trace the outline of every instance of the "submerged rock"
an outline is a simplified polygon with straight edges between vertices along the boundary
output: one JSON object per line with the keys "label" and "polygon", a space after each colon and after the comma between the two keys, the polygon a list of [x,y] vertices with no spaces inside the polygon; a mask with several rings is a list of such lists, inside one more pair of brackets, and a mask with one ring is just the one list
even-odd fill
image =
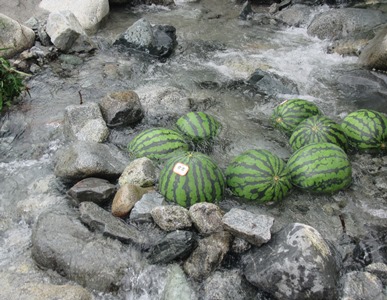
{"label": "submerged rock", "polygon": [[325,241],[317,230],[307,225],[298,223],[294,223],[287,226],[274,235],[272,239],[266,244],[258,248],[254,247],[243,256],[244,274],[249,282],[279,299],[337,299],[337,284],[339,277],[340,266],[338,266],[336,254]]}
{"label": "submerged rock", "polygon": [[169,266],[168,272],[168,276],[166,282],[161,299],[162,300],[170,300],[174,299],[185,300],[193,300],[197,299],[195,292],[186,277],[183,271],[180,266],[176,264],[173,264]]}
{"label": "submerged rock", "polygon": [[0,13],[0,22],[1,26],[0,35],[0,49],[7,49],[0,52],[2,57],[6,58],[10,58],[23,51],[32,47],[35,41],[35,34],[33,30],[25,26],[3,14]]}

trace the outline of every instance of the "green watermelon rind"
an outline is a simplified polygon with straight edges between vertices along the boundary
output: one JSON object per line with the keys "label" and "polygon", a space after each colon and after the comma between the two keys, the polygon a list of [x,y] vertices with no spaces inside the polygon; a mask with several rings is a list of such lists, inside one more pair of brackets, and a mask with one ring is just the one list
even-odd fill
{"label": "green watermelon rind", "polygon": [[301,99],[291,99],[283,102],[276,106],[273,111],[271,118],[271,121],[275,128],[277,128],[286,134],[290,136],[294,130],[301,122],[310,117],[316,115],[322,114],[320,110],[316,104],[307,100]]}
{"label": "green watermelon rind", "polygon": [[322,115],[317,115],[309,118],[301,122],[295,129],[290,137],[289,142],[293,151],[295,151],[306,145],[316,143],[320,143],[327,142],[335,144],[341,147],[344,151],[348,151],[348,140],[346,135],[341,127],[341,125],[327,117]]}
{"label": "green watermelon rind", "polygon": [[[203,202],[217,203],[223,199],[225,187],[225,178],[222,171],[210,157],[199,152],[189,152],[175,156],[167,160],[160,172],[158,188],[160,193],[164,196],[167,201],[173,202],[187,208],[196,203]],[[188,166],[189,170],[187,174],[182,176],[174,172],[173,169],[177,162]]]}
{"label": "green watermelon rind", "polygon": [[288,173],[285,162],[277,156],[266,150],[257,150],[253,149],[244,152],[232,160],[225,172],[227,186],[234,195],[250,200],[256,201],[262,203],[281,200],[288,194],[292,187],[288,177]]}
{"label": "green watermelon rind", "polygon": [[317,143],[307,145],[299,149],[291,155],[287,163],[290,176],[290,180],[294,186],[304,190],[316,193],[333,193],[346,188],[352,183],[352,170],[351,163],[343,149],[336,145],[331,143]]}
{"label": "green watermelon rind", "polygon": [[176,122],[176,125],[179,131],[183,134],[189,137],[193,142],[207,141],[212,139],[217,136],[220,130],[221,126],[219,122],[212,116],[203,112],[190,112],[180,117]]}
{"label": "green watermelon rind", "polygon": [[387,117],[381,113],[373,110],[365,109],[361,109],[348,114],[342,121],[341,125],[348,138],[350,148],[359,151],[376,150],[383,151],[387,151]]}
{"label": "green watermelon rind", "polygon": [[146,157],[153,160],[164,160],[169,158],[179,152],[185,152],[189,150],[189,146],[184,138],[181,134],[176,131],[170,129],[164,128],[150,128],[138,134],[128,145],[128,150],[131,157],[137,158]]}

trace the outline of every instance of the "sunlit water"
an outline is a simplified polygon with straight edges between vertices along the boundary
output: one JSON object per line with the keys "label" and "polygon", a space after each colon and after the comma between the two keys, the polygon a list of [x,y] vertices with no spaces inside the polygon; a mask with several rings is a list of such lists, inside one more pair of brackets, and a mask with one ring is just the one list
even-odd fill
{"label": "sunlit water", "polygon": [[[100,48],[94,56],[85,58],[83,64],[76,66],[67,66],[67,72],[57,72],[61,68],[50,67],[29,80],[30,94],[0,120],[0,265],[6,269],[15,268],[20,261],[28,260],[31,228],[36,218],[43,209],[63,200],[61,186],[52,173],[54,152],[65,143],[62,133],[63,110],[67,105],[79,103],[81,96],[84,102],[97,102],[107,93],[125,89],[132,89],[139,91],[156,89],[162,86],[171,86],[182,90],[193,98],[210,98],[217,104],[209,107],[208,111],[220,120],[224,127],[219,145],[214,148],[213,156],[223,169],[229,159],[247,149],[264,148],[286,159],[290,154],[283,136],[268,127],[267,120],[274,106],[286,98],[301,97],[316,102],[327,115],[337,119],[354,108],[339,102],[331,86],[334,79],[331,75],[331,69],[350,70],[356,68],[356,58],[326,53],[328,42],[307,35],[305,28],[281,28],[273,26],[255,26],[238,20],[240,7],[230,2],[218,1],[207,1],[199,4],[180,5],[175,8],[168,8],[157,6],[113,10],[105,25],[97,34],[95,39]],[[141,17],[145,17],[153,24],[169,24],[176,27],[179,44],[174,55],[165,62],[121,53],[110,47],[115,38]],[[222,88],[231,82],[247,80],[257,68],[288,78],[297,85],[299,93],[269,97],[238,90],[224,88],[204,89],[199,87],[201,82],[211,82]],[[125,282],[126,299],[155,299],[155,293],[149,291],[150,285],[154,288],[162,287],[166,269],[144,265],[127,272],[136,274],[137,282]],[[316,219],[316,227],[329,228],[323,233],[334,234],[341,228],[338,219],[335,224],[322,224],[330,222]],[[148,273],[158,273],[159,281],[150,283],[142,280]],[[312,219],[322,214],[318,208],[310,213]],[[374,213],[382,217],[386,210],[374,208]],[[114,299],[113,295],[99,295],[100,299]],[[111,66],[120,76],[109,76]],[[120,139],[124,145],[125,136]]]}

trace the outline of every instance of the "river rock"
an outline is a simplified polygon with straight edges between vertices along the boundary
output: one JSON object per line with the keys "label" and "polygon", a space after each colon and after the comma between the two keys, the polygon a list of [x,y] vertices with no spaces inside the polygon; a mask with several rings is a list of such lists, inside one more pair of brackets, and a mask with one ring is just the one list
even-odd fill
{"label": "river rock", "polygon": [[90,103],[79,105],[70,105],[65,108],[64,119],[64,132],[66,137],[71,140],[75,140],[88,141],[92,142],[101,143],[105,141],[109,135],[109,131],[103,118],[98,104],[90,102]]}
{"label": "river rock", "polygon": [[159,125],[160,120],[170,121],[171,120],[175,120],[182,114],[190,112],[190,101],[187,92],[182,89],[168,86],[168,87],[155,86],[151,85],[146,85],[136,89],[146,114],[146,121],[151,125]]}
{"label": "river rock", "polygon": [[312,11],[313,13],[313,7],[306,5],[298,4],[294,4],[293,6],[293,0],[291,6],[284,9],[275,14],[275,18],[279,20],[283,23],[289,26],[295,27],[299,27],[309,25],[313,16]]}
{"label": "river rock", "polygon": [[126,247],[117,240],[106,238],[99,234],[94,234],[87,229],[79,220],[77,213],[65,208],[62,206],[42,213],[35,224],[32,233],[32,245],[31,249],[32,257],[41,268],[47,269],[51,269],[87,288],[93,289],[106,292],[114,290],[118,287],[125,272],[129,267],[132,259]]}
{"label": "river rock", "polygon": [[216,204],[204,202],[202,203],[197,203],[193,205],[189,208],[189,214],[194,225],[201,234],[205,235],[209,235],[213,233],[223,231],[222,212],[220,208]]}
{"label": "river rock", "polygon": [[155,185],[156,180],[157,176],[156,168],[152,160],[146,157],[142,157],[134,160],[125,168],[118,181],[120,186],[122,186],[125,184],[133,184],[138,185],[142,187],[149,187]]}
{"label": "river rock", "polygon": [[96,32],[100,24],[109,13],[109,0],[89,0],[85,1],[81,0],[64,0],[60,1],[52,0],[42,0],[39,5],[39,7],[46,10],[50,12],[57,12],[67,10],[71,11],[75,16],[78,20],[84,30],[88,33],[92,33]]}
{"label": "river rock", "polygon": [[52,12],[48,17],[47,23],[45,27],[45,30],[50,38],[55,47],[65,52],[78,52],[85,51],[83,52],[91,51],[94,47],[93,41],[91,41],[73,13],[68,10],[63,10],[65,11]]}
{"label": "river rock", "polygon": [[260,246],[265,243],[269,241],[271,237],[271,228],[274,222],[274,218],[264,215],[257,215],[253,213],[237,208],[233,208],[223,216],[222,221],[224,225],[224,229],[231,232],[234,236],[245,239],[253,245]]}
{"label": "river rock", "polygon": [[236,237],[235,236],[232,242],[231,249],[230,249],[233,253],[240,254],[244,252],[245,252],[251,248],[252,244],[249,243],[249,242],[242,238]]}
{"label": "river rock", "polygon": [[256,297],[257,292],[255,287],[248,283],[242,275],[239,270],[226,270],[222,271],[216,271],[209,276],[203,283],[203,300],[213,300],[217,299],[221,300],[225,299],[234,300],[243,300],[260,299]]}
{"label": "river rock", "polygon": [[153,264],[166,264],[178,258],[183,259],[187,257],[191,252],[193,248],[197,245],[196,236],[193,232],[189,231],[180,230],[176,230],[167,234],[167,235],[151,247],[147,256],[149,262]]}
{"label": "river rock", "polygon": [[379,30],[375,37],[370,41],[364,49],[363,48],[359,57],[359,64],[367,68],[387,71],[387,26],[384,26],[383,30]]}
{"label": "river rock", "polygon": [[310,226],[298,223],[293,223],[288,225],[274,235],[268,243],[260,247],[254,247],[242,257],[244,274],[249,282],[257,287],[279,299],[337,299],[337,283],[339,279],[340,266],[338,266],[336,254],[323,238],[317,230]]}
{"label": "river rock", "polygon": [[371,30],[377,26],[387,22],[387,15],[378,10],[353,8],[342,8],[338,9],[332,9],[321,13],[315,16],[307,30],[308,34],[315,36],[321,39],[339,39],[344,37],[353,35],[360,32]]}
{"label": "river rock", "polygon": [[176,30],[173,26],[167,25],[160,25],[152,26],[148,20],[142,18],[136,22],[123,33],[118,38],[114,43],[114,45],[122,46],[142,51],[158,57],[166,57],[170,55],[176,46]]}
{"label": "river rock", "polygon": [[159,227],[165,231],[172,231],[180,229],[187,228],[192,226],[192,222],[187,209],[183,207],[175,205],[167,205],[165,206],[157,206],[151,210],[151,215],[154,221]]}
{"label": "river rock", "polygon": [[387,264],[378,262],[380,263],[373,263],[365,267],[365,271],[366,271],[375,275],[382,281],[383,285],[387,285]]}
{"label": "river rock", "polygon": [[92,229],[99,232],[108,237],[111,237],[119,240],[122,242],[127,243],[146,244],[147,242],[146,236],[143,235],[137,228],[132,225],[126,223],[122,220],[114,216],[104,209],[92,202],[82,202],[79,207],[79,210],[81,214],[80,218],[82,222]]}
{"label": "river rock", "polygon": [[10,58],[23,51],[30,48],[34,45],[35,39],[35,34],[33,30],[25,26],[3,14],[0,13],[0,25],[1,23],[0,32],[0,49],[4,49],[7,48],[7,50],[0,51],[2,57],[6,58]]}
{"label": "river rock", "polygon": [[381,281],[374,275],[370,273],[366,272],[353,271],[344,275],[342,279],[342,297],[339,299],[346,300],[360,299],[365,300],[367,299],[372,300],[381,300],[386,299],[383,293],[383,286]]}
{"label": "river rock", "polygon": [[151,214],[152,209],[156,207],[161,205],[165,205],[166,203],[163,196],[156,192],[149,192],[151,193],[144,194],[140,201],[136,202],[130,214],[130,219],[131,221],[140,222],[152,222],[153,220]]}
{"label": "river rock", "polygon": [[127,183],[121,186],[115,195],[112,202],[111,211],[114,216],[123,218],[127,216],[130,212],[134,206],[142,197],[142,196],[148,192],[153,191],[153,188],[142,188],[137,185]]}
{"label": "river rock", "polygon": [[66,181],[78,181],[90,177],[96,177],[110,179],[116,179],[120,176],[124,169],[124,166],[128,164],[129,158],[113,145],[81,141],[77,141],[59,150],[56,154],[56,159],[54,172],[56,176]]}
{"label": "river rock", "polygon": [[72,285],[69,284],[57,285],[39,282],[39,281],[32,278],[30,274],[18,273],[4,271],[0,273],[0,283],[1,287],[0,294],[0,299],[34,300],[50,300],[54,299],[59,300],[90,300],[94,299],[90,292],[80,286]]}
{"label": "river rock", "polygon": [[141,121],[144,115],[144,111],[141,104],[140,100],[136,92],[129,90],[125,91],[122,91],[110,93],[105,96],[99,103],[101,110],[103,116],[106,122],[110,127],[123,126],[127,126]]}
{"label": "river rock", "polygon": [[185,300],[193,300],[198,298],[195,293],[192,287],[188,281],[183,271],[179,265],[175,264],[171,264],[168,271],[168,275],[161,299],[162,300],[170,300],[174,299]]}
{"label": "river rock", "polygon": [[225,231],[221,231],[213,234],[202,239],[198,241],[198,246],[192,253],[189,257],[184,264],[184,270],[188,276],[195,280],[200,281],[205,279],[220,265],[229,249],[231,242],[232,237],[230,233]]}
{"label": "river rock", "polygon": [[112,184],[107,180],[99,178],[95,178],[91,177],[92,178],[86,178],[80,181],[70,188],[67,194],[80,203],[81,202],[90,201],[95,203],[99,205],[102,205],[113,198],[116,192],[116,185]]}

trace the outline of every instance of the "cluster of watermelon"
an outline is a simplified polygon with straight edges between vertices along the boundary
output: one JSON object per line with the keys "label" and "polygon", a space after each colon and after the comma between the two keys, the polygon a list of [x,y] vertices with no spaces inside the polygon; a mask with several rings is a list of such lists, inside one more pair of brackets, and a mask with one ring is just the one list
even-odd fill
{"label": "cluster of watermelon", "polygon": [[242,153],[231,161],[224,174],[209,156],[191,149],[190,144],[196,145],[214,139],[220,131],[220,123],[213,117],[202,112],[191,112],[181,117],[176,123],[177,131],[164,128],[149,129],[141,133],[130,142],[128,148],[130,153],[134,156],[166,161],[160,173],[159,191],[168,200],[186,207],[198,202],[219,202],[223,197],[226,185],[234,195],[261,203],[282,200],[294,186],[314,193],[332,193],[348,187],[352,181],[351,163],[346,153],[349,149],[364,150],[376,149],[387,150],[387,118],[382,114],[371,110],[361,109],[350,114],[339,124],[323,115],[318,107],[312,102],[301,99],[292,99],[282,103],[275,108],[271,119],[275,126],[285,133],[294,152],[286,163],[281,159],[267,150],[249,150]]}

